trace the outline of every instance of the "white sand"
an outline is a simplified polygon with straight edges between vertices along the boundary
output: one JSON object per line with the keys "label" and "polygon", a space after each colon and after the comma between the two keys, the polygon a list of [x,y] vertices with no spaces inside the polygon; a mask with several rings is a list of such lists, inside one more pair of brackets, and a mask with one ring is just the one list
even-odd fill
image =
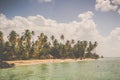
{"label": "white sand", "polygon": [[10,61],[6,61],[11,64],[12,63],[13,63],[17,66],[22,65],[27,65],[40,64],[52,63],[56,63],[67,62],[71,62],[84,61],[90,61],[95,59],[85,59],[79,60],[81,59],[47,59],[39,60],[41,59],[38,59],[34,60],[22,60]]}

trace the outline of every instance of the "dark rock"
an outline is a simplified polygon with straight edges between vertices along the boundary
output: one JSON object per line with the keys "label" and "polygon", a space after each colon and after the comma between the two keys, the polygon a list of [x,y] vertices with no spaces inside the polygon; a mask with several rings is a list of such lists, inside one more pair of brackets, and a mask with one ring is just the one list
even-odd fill
{"label": "dark rock", "polygon": [[12,63],[13,64],[8,64],[8,63],[4,61],[0,61],[0,69],[6,68],[10,68],[16,66]]}

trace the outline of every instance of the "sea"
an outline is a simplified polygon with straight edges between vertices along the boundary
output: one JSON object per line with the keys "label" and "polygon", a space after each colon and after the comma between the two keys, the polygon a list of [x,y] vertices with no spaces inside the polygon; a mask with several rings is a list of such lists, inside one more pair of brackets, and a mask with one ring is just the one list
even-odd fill
{"label": "sea", "polygon": [[100,59],[89,61],[72,62],[55,63],[39,64],[33,65],[17,66],[12,68],[4,69],[0,69],[0,80],[120,80],[120,58],[102,58],[104,59]]}

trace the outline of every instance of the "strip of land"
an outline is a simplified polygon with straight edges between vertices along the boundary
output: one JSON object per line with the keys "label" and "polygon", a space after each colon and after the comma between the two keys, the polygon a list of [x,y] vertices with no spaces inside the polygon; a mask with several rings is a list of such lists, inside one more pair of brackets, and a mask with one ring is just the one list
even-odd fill
{"label": "strip of land", "polygon": [[7,61],[7,63],[11,64],[12,63],[16,65],[17,66],[24,65],[28,65],[41,64],[53,63],[57,63],[68,62],[72,62],[85,61],[90,61],[95,59],[81,59],[83,60],[77,59],[45,59],[41,60],[37,59],[38,60],[21,60],[11,61]]}

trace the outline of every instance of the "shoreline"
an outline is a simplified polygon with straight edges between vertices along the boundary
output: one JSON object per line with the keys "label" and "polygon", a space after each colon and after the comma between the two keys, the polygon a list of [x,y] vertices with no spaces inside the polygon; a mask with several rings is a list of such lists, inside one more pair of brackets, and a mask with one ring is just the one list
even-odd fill
{"label": "shoreline", "polygon": [[59,63],[68,62],[72,62],[85,61],[92,61],[96,59],[85,58],[87,59],[81,59],[83,60],[77,59],[41,59],[40,61],[40,59],[26,60],[22,60],[10,61],[6,61],[7,63],[12,64],[12,63],[16,65],[15,66],[28,65],[42,64],[55,63]]}

